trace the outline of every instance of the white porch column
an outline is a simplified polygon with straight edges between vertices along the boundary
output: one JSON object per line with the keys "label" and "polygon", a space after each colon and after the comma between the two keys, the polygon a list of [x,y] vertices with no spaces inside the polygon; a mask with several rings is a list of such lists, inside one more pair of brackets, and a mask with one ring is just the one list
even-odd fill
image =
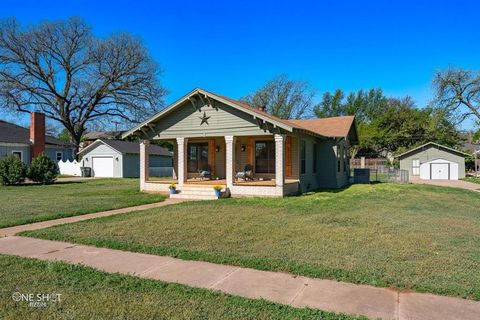
{"label": "white porch column", "polygon": [[143,140],[140,145],[140,190],[142,191],[146,190],[146,189],[145,185],[149,178],[149,151],[150,141],[148,140]]}
{"label": "white porch column", "polygon": [[178,162],[177,167],[178,173],[177,171],[178,184],[179,186],[183,186],[187,176],[186,171],[187,168],[185,164],[186,163],[187,143],[188,139],[183,137],[181,138],[176,138],[177,144],[177,151],[178,151],[177,160]]}
{"label": "white porch column", "polygon": [[225,136],[226,148],[226,180],[227,188],[232,188],[233,186],[234,180],[235,158],[235,137],[233,136]]}
{"label": "white porch column", "polygon": [[176,141],[176,139],[173,143],[173,168],[172,177],[174,180],[178,179],[178,145]]}
{"label": "white porch column", "polygon": [[277,195],[283,195],[283,188],[285,181],[285,172],[284,174],[285,166],[285,151],[284,153],[285,145],[285,135],[279,134],[275,134],[274,139],[275,137],[275,175],[277,191]]}

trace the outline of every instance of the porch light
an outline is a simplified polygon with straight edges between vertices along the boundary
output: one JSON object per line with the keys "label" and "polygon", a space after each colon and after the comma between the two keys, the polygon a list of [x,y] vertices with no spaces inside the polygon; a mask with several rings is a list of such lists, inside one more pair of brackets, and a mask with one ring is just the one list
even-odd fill
{"label": "porch light", "polygon": [[220,147],[218,146],[216,146],[215,149],[216,152],[219,152],[220,151]]}
{"label": "porch light", "polygon": [[244,152],[246,151],[246,145],[241,145],[241,151]]}

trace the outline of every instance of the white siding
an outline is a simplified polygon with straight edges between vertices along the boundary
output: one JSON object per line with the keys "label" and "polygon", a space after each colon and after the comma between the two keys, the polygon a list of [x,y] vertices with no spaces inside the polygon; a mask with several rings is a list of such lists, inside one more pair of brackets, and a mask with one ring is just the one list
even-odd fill
{"label": "white siding", "polygon": [[425,180],[429,180],[431,177],[430,178],[431,172],[431,164],[439,164],[444,163],[449,164],[450,168],[450,180],[458,180],[459,178],[459,168],[458,163],[451,161],[443,159],[437,159],[431,161],[425,162],[420,165],[420,178]]}

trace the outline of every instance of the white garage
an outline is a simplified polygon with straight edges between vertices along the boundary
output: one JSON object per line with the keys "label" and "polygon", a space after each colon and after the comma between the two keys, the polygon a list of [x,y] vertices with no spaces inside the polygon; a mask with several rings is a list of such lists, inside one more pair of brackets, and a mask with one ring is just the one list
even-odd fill
{"label": "white garage", "polygon": [[[108,178],[112,177],[116,178],[139,177],[140,172],[139,155],[140,147],[138,142],[133,142],[114,140],[99,139],[84,148],[78,153],[81,158],[80,162],[81,166],[91,168],[91,173],[93,177],[97,177]],[[172,172],[172,168],[173,156],[171,152],[164,148],[155,145],[150,148],[150,155],[149,159],[150,169],[155,172]]]}
{"label": "white garage", "polygon": [[417,147],[397,156],[400,161],[400,169],[408,171],[410,176],[414,178],[416,176],[423,180],[457,180],[465,177],[465,156],[469,155],[461,151],[432,142]]}
{"label": "white garage", "polygon": [[92,165],[92,175],[96,177],[114,177],[114,160],[113,156],[107,156],[103,157],[99,156],[93,156],[91,157]]}
{"label": "white garage", "polygon": [[420,164],[420,178],[426,180],[458,180],[458,163],[451,161],[443,159],[438,159],[429,161]]}

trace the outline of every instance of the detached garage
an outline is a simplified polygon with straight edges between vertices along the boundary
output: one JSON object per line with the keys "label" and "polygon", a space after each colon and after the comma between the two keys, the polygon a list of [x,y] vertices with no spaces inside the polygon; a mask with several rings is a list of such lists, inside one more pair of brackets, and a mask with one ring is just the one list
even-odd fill
{"label": "detached garage", "polygon": [[418,177],[423,180],[457,180],[465,177],[465,158],[468,154],[436,143],[430,142],[399,155],[397,157],[400,161],[400,169],[407,170],[411,177]]}
{"label": "detached garage", "polygon": [[[78,153],[81,158],[82,167],[83,166],[92,168],[92,176],[97,177],[139,177],[140,171],[140,166],[139,155],[140,147],[138,143],[115,140],[98,139],[94,142],[83,149]],[[166,149],[159,146],[150,145],[150,167],[167,169],[172,168],[173,160],[173,156],[171,152]]]}

